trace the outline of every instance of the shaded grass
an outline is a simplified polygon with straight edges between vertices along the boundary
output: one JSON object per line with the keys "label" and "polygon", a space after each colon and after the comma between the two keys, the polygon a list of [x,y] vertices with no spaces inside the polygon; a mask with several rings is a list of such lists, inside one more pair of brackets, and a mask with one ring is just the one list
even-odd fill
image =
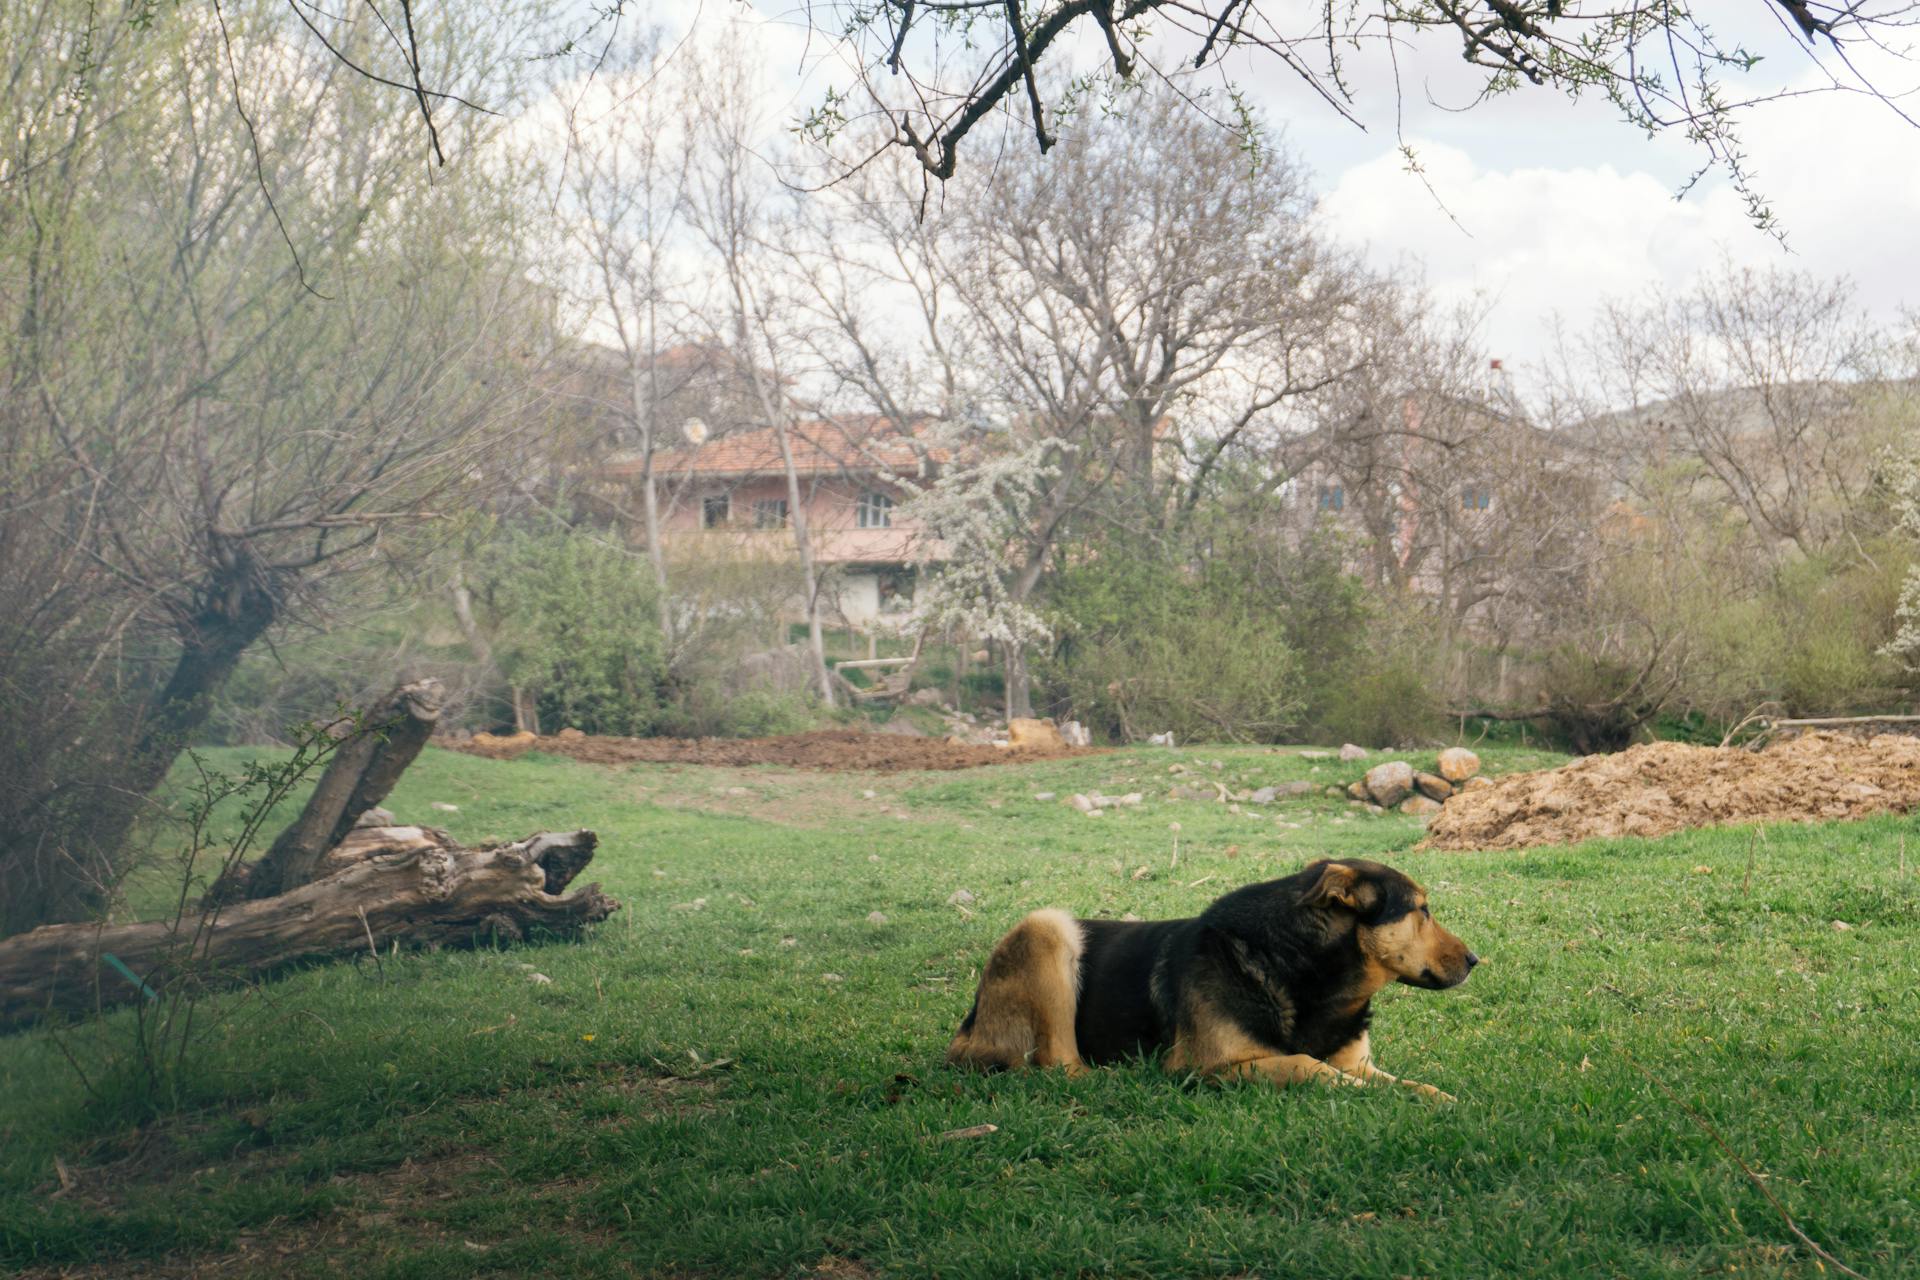
{"label": "shaded grass", "polygon": [[[1015,768],[889,777],[641,766],[619,771],[533,755],[510,765],[430,750],[401,784],[390,807],[469,841],[588,824],[604,841],[590,872],[627,906],[586,942],[334,965],[299,974],[228,1010],[203,1052],[188,1115],[130,1134],[110,1106],[87,1100],[43,1032],[0,1041],[0,1260],[24,1268],[111,1258],[107,1275],[191,1255],[249,1274],[884,1275],[1232,1274],[1381,1276],[1819,1274],[1758,1194],[1627,1058],[1657,1073],[1756,1167],[1810,1235],[1869,1276],[1920,1274],[1920,1053],[1912,951],[1920,932],[1920,877],[1897,863],[1912,820],[1710,831],[1510,853],[1409,853],[1418,825],[1318,796],[1234,815],[1222,804],[1164,799],[1175,760],[1238,788],[1302,778],[1338,785],[1361,769],[1257,748],[1118,753]],[[1330,854],[1383,854],[1430,886],[1437,915],[1489,961],[1453,993],[1390,989],[1377,1004],[1376,1051],[1384,1067],[1459,1095],[1451,1108],[1391,1092],[1196,1086],[1142,1065],[1087,1075],[962,1076],[937,1064],[992,941],[1027,908],[1060,904],[1085,915],[1188,915],[1220,892]],[[1146,791],[1142,808],[1089,820],[1035,793]],[[1550,757],[1496,748],[1491,768],[1536,767]],[[946,1130],[997,1124],[985,1138],[942,1142]],[[137,889],[133,909],[154,910],[158,880]],[[57,1155],[75,1186],[58,1197]]]}

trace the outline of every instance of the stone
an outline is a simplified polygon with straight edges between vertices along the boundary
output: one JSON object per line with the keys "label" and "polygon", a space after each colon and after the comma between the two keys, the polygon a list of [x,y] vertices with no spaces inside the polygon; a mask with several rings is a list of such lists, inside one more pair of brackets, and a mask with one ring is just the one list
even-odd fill
{"label": "stone", "polygon": [[397,825],[395,815],[390,811],[382,807],[375,806],[364,811],[354,823],[355,827],[380,827]]}
{"label": "stone", "polygon": [[1370,754],[1367,749],[1351,743],[1345,743],[1339,750],[1338,755],[1340,760],[1350,762],[1367,758]]}
{"label": "stone", "polygon": [[1077,793],[1068,798],[1067,802],[1070,806],[1083,813],[1090,813],[1096,811],[1096,807],[1091,799],[1087,795]]}
{"label": "stone", "polygon": [[1246,798],[1249,803],[1260,805],[1265,805],[1273,803],[1277,797],[1278,791],[1274,786],[1266,786],[1257,789],[1249,794]]}
{"label": "stone", "polygon": [[449,803],[436,801],[431,803],[431,807],[437,811],[453,813],[459,811],[459,806]]}
{"label": "stone", "polygon": [[877,910],[869,913],[866,919],[870,925],[881,926],[888,923],[888,919],[885,914]]}
{"label": "stone", "polygon": [[1056,793],[1049,791],[1034,793],[1032,799],[1037,802],[1053,801],[1056,797]]}
{"label": "stone", "polygon": [[1309,795],[1318,790],[1318,784],[1310,781],[1298,780],[1284,784],[1279,789],[1279,794],[1289,797],[1297,797]]}
{"label": "stone", "polygon": [[948,905],[961,906],[972,905],[976,900],[975,895],[963,888],[959,888],[946,899]]}
{"label": "stone", "polygon": [[1454,790],[1453,786],[1446,778],[1433,774],[1422,772],[1415,772],[1413,781],[1415,789],[1423,795],[1434,800],[1443,802],[1453,794]]}
{"label": "stone", "polygon": [[909,718],[896,714],[876,730],[878,734],[911,738],[925,738],[930,736]]}
{"label": "stone", "polygon": [[1476,775],[1465,780],[1461,784],[1461,790],[1466,791],[1490,789],[1494,786],[1494,781],[1484,775]]}
{"label": "stone", "polygon": [[1415,816],[1429,816],[1440,811],[1442,804],[1425,795],[1415,794],[1408,797],[1397,806],[1400,812]]}
{"label": "stone", "polygon": [[583,739],[587,736],[583,731],[576,727],[569,726],[561,729],[555,736],[559,739],[566,740],[576,740]]}
{"label": "stone", "polygon": [[1171,731],[1163,733],[1150,735],[1147,740],[1149,744],[1172,748],[1175,744],[1174,736]]}
{"label": "stone", "polygon": [[1077,720],[1068,720],[1059,726],[1060,737],[1069,747],[1084,748],[1091,746],[1091,735],[1089,730]]}
{"label": "stone", "polygon": [[940,690],[932,687],[923,687],[909,693],[904,700],[906,705],[924,707],[945,707],[945,702]]}
{"label": "stone", "polygon": [[1392,761],[1375,766],[1367,772],[1364,779],[1365,789],[1375,802],[1383,806],[1390,807],[1397,805],[1412,792],[1414,783],[1414,772],[1411,766],[1403,761]]}
{"label": "stone", "polygon": [[1478,774],[1480,767],[1480,760],[1476,753],[1463,747],[1452,747],[1439,752],[1438,766],[1441,776],[1452,782],[1459,783]]}
{"label": "stone", "polygon": [[1364,802],[1368,800],[1370,795],[1365,781],[1357,781],[1349,785],[1345,790],[1344,794],[1350,799],[1356,802]]}
{"label": "stone", "polygon": [[1011,747],[1018,748],[1060,749],[1067,745],[1051,719],[1040,719],[1016,717],[1009,720],[1007,728],[1007,737]]}

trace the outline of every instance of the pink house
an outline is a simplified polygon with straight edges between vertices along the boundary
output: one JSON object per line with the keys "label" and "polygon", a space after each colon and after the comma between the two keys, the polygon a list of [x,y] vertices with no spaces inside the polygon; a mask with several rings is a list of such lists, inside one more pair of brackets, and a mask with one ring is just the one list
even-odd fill
{"label": "pink house", "polygon": [[[902,509],[911,492],[906,482],[928,484],[949,459],[949,453],[881,421],[802,421],[787,432],[816,564],[831,571],[829,586],[844,622],[860,627],[883,617],[911,615],[917,564],[942,558],[942,547]],[[775,431],[765,429],[734,433],[654,455],[652,467],[664,538],[723,537],[744,550],[791,555],[790,494]],[[646,468],[638,458],[608,462],[602,475],[629,484],[640,484]]]}

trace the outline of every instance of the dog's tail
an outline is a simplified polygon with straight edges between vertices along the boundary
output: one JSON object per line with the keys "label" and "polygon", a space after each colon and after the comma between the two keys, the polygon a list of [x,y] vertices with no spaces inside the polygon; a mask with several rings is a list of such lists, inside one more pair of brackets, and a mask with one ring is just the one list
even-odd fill
{"label": "dog's tail", "polygon": [[1085,937],[1081,925],[1063,910],[1045,909],[1028,914],[996,946],[987,963],[973,1006],[948,1049],[947,1062],[987,1069],[1010,1069],[1024,1065],[1082,1067],[1074,1031]]}

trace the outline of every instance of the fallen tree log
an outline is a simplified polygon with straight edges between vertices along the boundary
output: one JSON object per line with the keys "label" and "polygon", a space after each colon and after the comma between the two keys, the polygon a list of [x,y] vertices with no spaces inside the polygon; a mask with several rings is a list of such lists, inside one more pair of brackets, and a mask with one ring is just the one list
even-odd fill
{"label": "fallen tree log", "polygon": [[0,942],[0,1030],[18,1028],[53,1014],[77,1015],[157,995],[173,983],[231,984],[257,980],[298,962],[380,950],[390,944],[460,946],[519,940],[540,933],[567,935],[608,917],[620,904],[592,883],[568,895],[566,888],[591,860],[598,839],[592,831],[535,835],[512,844],[478,848],[459,847],[443,831],[417,827],[359,828],[325,856],[329,874],[284,894],[188,915],[180,919],[123,925],[71,924],[47,926]]}
{"label": "fallen tree log", "polygon": [[346,739],[339,744],[298,818],[282,832],[258,862],[234,870],[230,884],[218,891],[218,896],[259,900],[282,894],[320,877],[329,854],[352,830],[363,813],[381,803],[424,746],[437,724],[443,693],[441,683],[431,678],[399,685],[358,717]]}

